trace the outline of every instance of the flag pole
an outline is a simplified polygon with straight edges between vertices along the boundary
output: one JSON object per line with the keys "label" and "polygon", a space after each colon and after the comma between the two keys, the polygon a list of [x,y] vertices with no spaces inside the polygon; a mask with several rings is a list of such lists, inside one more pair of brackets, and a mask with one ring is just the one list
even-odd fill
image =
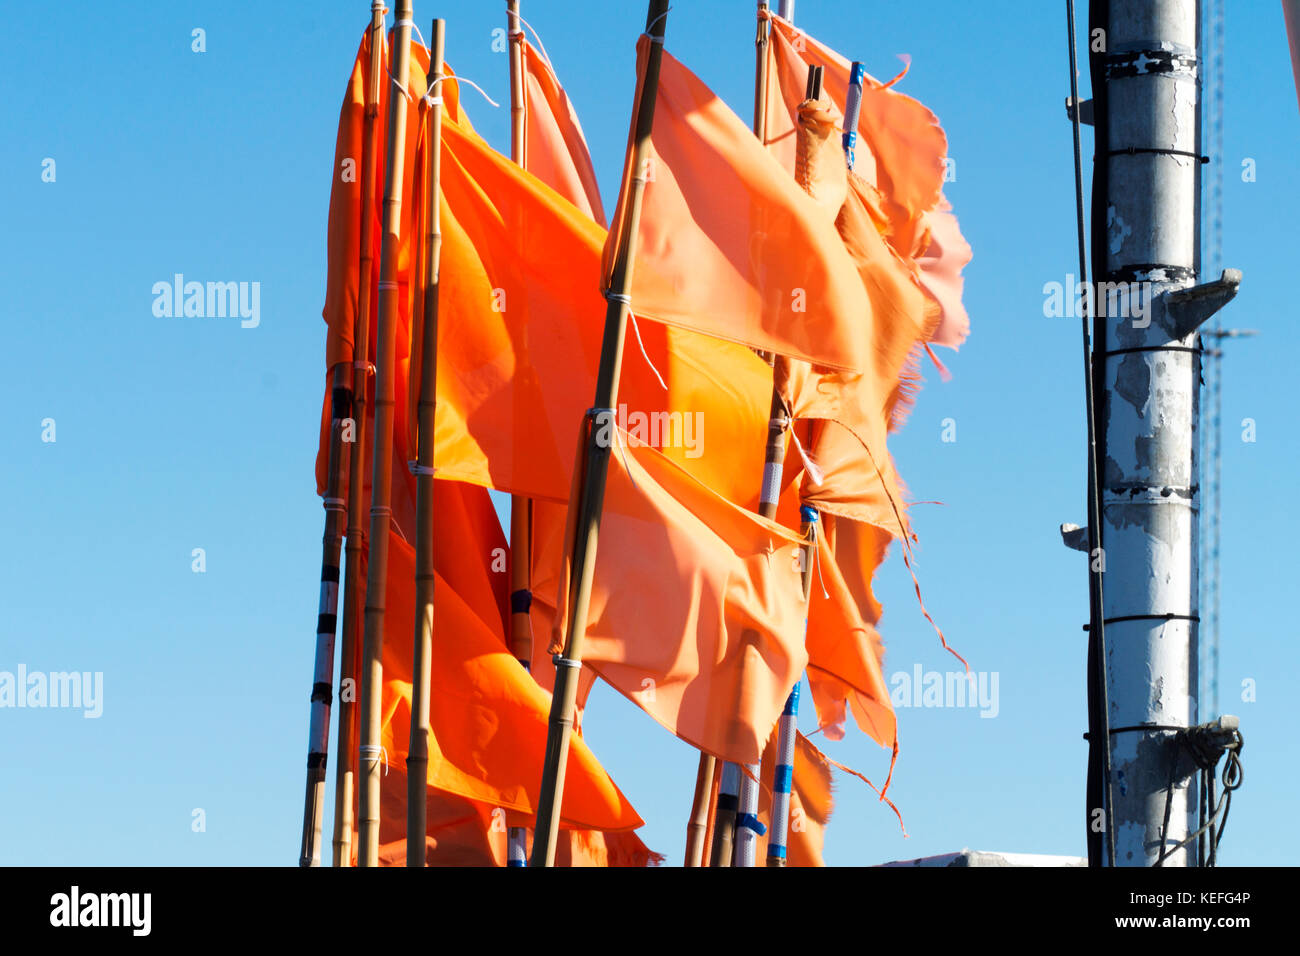
{"label": "flag pole", "polygon": [[[526,671],[530,670],[533,648],[531,617],[532,503],[526,496],[512,494],[510,522],[511,629],[510,642],[511,652]],[[507,0],[511,110],[511,160],[525,169],[525,111],[523,85],[524,36],[521,28],[518,0]],[[510,827],[507,834],[507,866],[522,867],[527,866],[527,829],[523,827]]]}
{"label": "flag pole", "polygon": [[344,460],[342,438],[345,420],[351,416],[352,388],[346,373],[346,363],[339,362],[332,370],[331,401],[331,433],[328,452],[327,481],[324,502],[325,514],[313,686],[310,697],[309,745],[300,863],[304,867],[320,865],[331,703],[333,695],[333,675],[340,558],[344,525],[344,500],[339,496]]}
{"label": "flag pole", "polygon": [[430,722],[430,688],[435,589],[434,530],[434,459],[439,315],[440,213],[440,167],[442,110],[440,82],[444,55],[445,20],[435,18],[431,25],[425,151],[425,248],[422,282],[423,305],[416,464],[417,512],[415,571],[416,601],[410,738],[407,763],[407,801],[406,866],[426,866],[426,804]]}
{"label": "flag pole", "polygon": [[[753,866],[755,862],[756,840],[759,833],[757,816],[760,786],[759,779],[761,764],[747,765],[743,768],[729,764],[724,767],[714,832],[714,853],[711,866]],[[758,511],[763,517],[775,520],[780,492],[786,448],[786,431],[792,426],[779,386],[787,358],[773,355],[771,359],[774,377],[770,403],[768,435]],[[761,108],[756,104],[755,131],[761,142],[766,139],[766,81],[761,90]],[[821,77],[818,68],[811,68],[806,98],[820,97]],[[760,24],[767,24],[760,8]],[[727,790],[730,781],[737,789]],[[761,51],[766,55],[766,43]],[[765,65],[760,72],[766,74]]]}
{"label": "flag pole", "polygon": [[646,26],[651,43],[634,119],[634,138],[623,223],[606,298],[607,310],[594,401],[585,418],[586,469],[578,501],[569,502],[577,511],[572,559],[575,573],[565,647],[556,660],[556,672],[531,866],[553,866],[561,812],[563,789],[594,570],[601,515],[612,442],[617,440],[614,408],[616,404],[640,214],[645,183],[644,168],[654,117],[668,0],[650,0]]}
{"label": "flag pole", "polygon": [[[340,578],[340,557],[345,527],[349,513],[339,490],[345,472],[352,476],[360,474],[356,457],[350,449],[345,458],[344,444],[356,447],[355,393],[360,386],[364,406],[364,378],[358,383],[355,373],[349,379],[347,363],[338,363],[332,370],[331,399],[331,431],[328,455],[321,581],[317,621],[317,636],[309,734],[309,745],[300,866],[320,866],[326,782]],[[369,150],[370,142],[372,91],[378,93],[374,80],[376,57],[371,33],[371,75],[367,88],[363,151]],[[372,31],[377,17],[382,22],[382,3],[372,3]],[[365,269],[359,287],[363,302],[369,295]],[[365,214],[371,195],[362,201],[364,237],[369,220]],[[363,193],[371,192],[370,179],[363,179]],[[338,838],[338,808],[336,803],[335,842]],[[354,328],[353,363],[356,367],[356,340]],[[362,257],[369,256],[363,238]],[[345,436],[351,422],[351,438]],[[344,672],[351,668],[345,660]],[[363,154],[362,169],[367,168]]]}
{"label": "flag pole", "polygon": [[[797,683],[792,690],[779,723],[771,818],[771,826],[766,863],[767,867],[784,867],[787,863],[787,843],[792,784],[794,751],[801,686]],[[847,167],[853,169],[865,71],[864,63],[853,61],[844,113],[842,144]],[[810,597],[812,560],[816,560],[813,550],[817,545],[819,514],[815,508],[803,504],[801,508],[801,532],[807,541],[801,552],[803,595],[806,607]],[[819,86],[820,75],[811,71],[809,93]]]}
{"label": "flag pole", "polygon": [[[735,817],[739,800],[740,778],[738,767],[725,763],[719,776],[714,756],[701,753],[697,774],[696,797],[698,801],[704,779],[720,777],[716,794],[702,807],[697,804],[692,805],[692,823],[699,813],[714,815],[709,862],[710,868],[731,866],[735,833]],[[765,145],[766,135],[767,83],[768,69],[767,65],[770,30],[769,7],[767,0],[759,0],[757,18],[755,76],[755,102],[752,128],[761,143]],[[703,847],[695,847],[691,841],[698,832],[688,827],[687,866],[700,865],[690,861],[703,856]],[[773,452],[772,437],[769,431],[768,460]],[[783,442],[780,448],[780,461],[784,456]],[[774,386],[773,399],[780,399]],[[775,515],[775,503],[769,516]],[[765,476],[769,464],[765,460]],[[769,421],[776,416],[769,414]]]}
{"label": "flag pole", "polygon": [[399,300],[397,256],[400,237],[410,53],[409,46],[412,11],[412,0],[396,0],[395,41],[392,48],[390,71],[398,90],[389,95],[388,140],[380,266],[379,303],[376,350],[375,421],[369,537],[369,559],[366,595],[361,696],[360,797],[358,865],[378,866],[382,701],[382,659],[391,503],[391,473],[395,395],[394,343]]}
{"label": "flag pole", "polygon": [[372,368],[369,362],[369,320],[372,307],[373,231],[371,211],[374,201],[374,165],[379,158],[375,138],[379,109],[380,78],[382,69],[384,0],[373,0],[371,7],[370,44],[363,127],[361,240],[357,311],[354,320],[352,377],[353,381],[353,434],[349,449],[349,480],[347,507],[346,559],[343,585],[342,648],[334,818],[333,866],[351,866],[351,856],[358,715],[357,685],[361,630],[358,612],[364,601],[361,571],[365,548],[363,516],[365,508],[364,483],[367,393]]}
{"label": "flag pole", "polygon": [[[770,828],[766,860],[767,867],[784,867],[787,863],[787,847],[798,712],[800,696],[800,683],[796,683],[790,693],[778,724]],[[801,505],[801,533],[806,542],[801,546],[801,576],[804,602],[807,607],[811,592],[812,570],[819,533],[819,513],[814,507]]]}

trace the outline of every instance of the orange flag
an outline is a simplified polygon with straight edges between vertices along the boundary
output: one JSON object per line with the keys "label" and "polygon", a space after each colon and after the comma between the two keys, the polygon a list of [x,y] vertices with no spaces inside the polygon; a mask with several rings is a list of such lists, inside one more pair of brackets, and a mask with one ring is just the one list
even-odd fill
{"label": "orange flag", "polygon": [[[792,686],[799,679],[807,660],[803,645],[803,604],[798,562],[799,535],[719,497],[659,453],[619,434],[611,455],[583,658],[597,674],[674,734],[702,750],[739,763],[757,763]],[[552,654],[563,646],[561,628],[567,624],[568,567],[557,585],[557,627],[551,642]]]}
{"label": "orange flag", "polygon": [[[881,232],[914,272],[939,312],[938,320],[929,329],[928,341],[957,349],[969,333],[969,318],[961,302],[961,271],[972,257],[942,192],[948,143],[935,115],[922,104],[891,88],[902,75],[885,84],[868,75],[864,82],[854,170],[877,193]],[[823,91],[835,104],[845,104],[852,66],[847,59],[783,19],[773,16],[770,37],[766,123],[767,143],[784,168],[794,171],[797,112],[805,91],[807,69],[811,64],[824,68]]]}
{"label": "orange flag", "polygon": [[830,727],[830,738],[841,737],[846,708],[851,710],[860,729],[886,748],[897,751],[897,725],[881,666],[881,646],[872,622],[865,620],[841,571],[831,546],[823,535],[818,541],[818,566],[810,597],[807,637],[809,679],[820,724]]}
{"label": "orange flag", "polygon": [[[534,814],[546,741],[550,698],[511,657],[502,638],[477,617],[440,573],[436,583],[431,700],[431,734],[428,779],[431,787],[527,815]],[[391,541],[384,651],[383,742],[391,762],[404,765],[409,742],[412,650],[414,627],[414,549],[401,539]],[[580,739],[575,739],[570,754],[563,819],[570,825],[607,830],[634,829],[643,822]]]}
{"label": "orange flag", "polygon": [[[456,123],[443,123],[442,231],[436,467],[440,476],[556,502],[568,501],[576,452],[577,424],[592,400],[606,308],[598,292],[600,250],[606,234],[589,216]],[[717,492],[742,504],[757,498],[766,428],[772,371],[747,348],[643,322],[630,337],[621,386],[619,415],[622,426],[688,469]]]}
{"label": "orange flag", "polygon": [[[665,51],[662,61],[647,168],[636,172],[646,178],[630,295],[635,314],[764,350],[838,368],[860,369],[869,347],[859,320],[870,308],[853,267],[824,212],[759,144],[748,127],[701,81]],[[633,171],[624,168],[622,196],[605,250],[605,273],[607,277]],[[643,82],[649,39],[639,40],[638,92]]]}
{"label": "orange flag", "polygon": [[547,58],[521,37],[524,54],[525,133],[523,166],[568,199],[600,225],[605,226],[605,217],[588,148],[576,114]]}
{"label": "orange flag", "polygon": [[[499,809],[445,792],[428,789],[426,805],[426,865],[453,867],[505,867],[507,859],[507,827]],[[556,853],[556,866],[641,867],[657,865],[662,862],[662,855],[649,850],[633,831],[604,832],[584,829],[561,830]],[[382,785],[379,859],[382,866],[406,866],[406,775],[403,768],[393,767]]]}

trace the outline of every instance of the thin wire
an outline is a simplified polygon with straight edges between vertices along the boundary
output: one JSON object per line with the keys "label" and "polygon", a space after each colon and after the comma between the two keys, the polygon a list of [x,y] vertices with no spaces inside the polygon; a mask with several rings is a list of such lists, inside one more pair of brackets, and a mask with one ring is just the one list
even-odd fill
{"label": "thin wire", "polygon": [[1087,279],[1087,250],[1080,134],[1080,111],[1075,32],[1074,0],[1067,0],[1067,27],[1072,105],[1072,124],[1080,277],[1087,294],[1081,318],[1086,414],[1088,476],[1087,481],[1089,602],[1090,620],[1089,639],[1097,648],[1099,709],[1101,726],[1096,728],[1101,742],[1105,800],[1104,818],[1106,827],[1108,859],[1113,866],[1115,859],[1115,837],[1112,817],[1114,805],[1111,778],[1109,707],[1106,667],[1106,652],[1101,571],[1092,569],[1101,540],[1100,478],[1097,467],[1095,412],[1093,388],[1093,364],[1089,325],[1093,304],[1093,294]]}

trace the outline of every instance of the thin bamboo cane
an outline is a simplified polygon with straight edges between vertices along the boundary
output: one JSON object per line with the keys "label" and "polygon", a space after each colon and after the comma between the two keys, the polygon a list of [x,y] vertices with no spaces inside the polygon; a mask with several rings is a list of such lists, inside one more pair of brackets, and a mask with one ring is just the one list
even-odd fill
{"label": "thin bamboo cane", "polygon": [[435,588],[434,531],[434,440],[436,401],[440,247],[442,239],[440,225],[440,164],[442,113],[440,80],[443,68],[445,21],[436,18],[431,25],[425,153],[425,235],[422,283],[423,298],[422,361],[419,387],[416,474],[417,500],[416,558],[415,563],[416,605],[411,724],[407,766],[407,867],[423,867],[426,862],[426,804],[430,719],[430,694]]}
{"label": "thin bamboo cane", "polygon": [[601,354],[593,406],[586,414],[584,436],[586,443],[587,467],[579,498],[569,506],[577,507],[573,559],[575,579],[565,646],[558,658],[531,866],[553,866],[561,812],[564,782],[593,577],[600,522],[612,441],[618,440],[614,418],[629,305],[629,292],[634,268],[638,226],[646,178],[644,168],[654,117],[668,0],[650,0],[646,26],[651,42],[640,98],[636,106],[631,169],[623,225],[611,276]]}
{"label": "thin bamboo cane", "polygon": [[[514,494],[511,498],[510,536],[511,568],[511,652],[526,670],[530,670],[533,649],[530,613],[531,600],[532,514],[531,500]],[[509,51],[509,73],[511,100],[511,159],[521,167],[526,167],[524,122],[525,118],[523,63],[523,45],[518,0],[507,0]],[[527,828],[511,827],[507,835],[507,866],[524,867],[527,863]]]}
{"label": "thin bamboo cane", "polygon": [[373,0],[371,7],[370,50],[363,124],[361,248],[358,290],[358,306],[354,322],[353,349],[353,439],[350,445],[347,545],[343,592],[341,686],[339,713],[334,817],[333,866],[351,866],[355,764],[359,716],[357,691],[361,646],[361,610],[364,600],[363,580],[360,572],[365,548],[363,516],[365,509],[365,484],[368,390],[371,367],[369,361],[369,329],[372,306],[373,234],[371,210],[374,200],[374,165],[378,159],[376,136],[378,129],[380,82],[382,68],[384,0]]}
{"label": "thin bamboo cane", "polygon": [[[740,793],[743,775],[738,766],[727,764],[723,769],[715,813],[710,867],[732,866],[736,833],[737,815],[741,810]],[[771,519],[775,516],[785,452],[784,426],[784,405],[775,384],[771,398],[763,480],[761,488],[759,513]],[[767,16],[769,5],[765,2],[758,2],[756,41],[754,132],[761,143],[766,143],[766,128],[768,57],[770,22]],[[764,355],[774,366],[774,383],[776,369],[775,362],[783,360],[776,356]],[[757,792],[751,792],[751,801],[756,811]],[[757,778],[758,767],[752,764],[750,769]]]}
{"label": "thin bamboo cane", "polygon": [[389,94],[388,141],[380,267],[375,393],[375,423],[369,539],[369,559],[366,595],[361,701],[359,865],[378,866],[382,700],[382,658],[391,502],[391,472],[395,395],[394,342],[399,301],[397,266],[402,201],[410,50],[411,0],[397,0],[395,30],[390,70],[397,89]]}
{"label": "thin bamboo cane", "polygon": [[689,821],[685,860],[684,865],[688,867],[701,867],[703,863],[705,841],[708,829],[708,822],[710,803],[716,769],[716,758],[702,753],[699,765],[693,798],[691,816]]}

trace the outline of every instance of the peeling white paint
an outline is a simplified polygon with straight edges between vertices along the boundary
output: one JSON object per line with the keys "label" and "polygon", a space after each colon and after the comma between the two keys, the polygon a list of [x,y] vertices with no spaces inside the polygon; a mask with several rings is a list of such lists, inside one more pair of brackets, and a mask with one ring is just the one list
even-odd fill
{"label": "peeling white paint", "polygon": [[1132,229],[1126,225],[1119,215],[1115,206],[1110,205],[1107,211],[1108,250],[1111,255],[1118,255],[1122,249],[1125,239],[1132,234]]}

